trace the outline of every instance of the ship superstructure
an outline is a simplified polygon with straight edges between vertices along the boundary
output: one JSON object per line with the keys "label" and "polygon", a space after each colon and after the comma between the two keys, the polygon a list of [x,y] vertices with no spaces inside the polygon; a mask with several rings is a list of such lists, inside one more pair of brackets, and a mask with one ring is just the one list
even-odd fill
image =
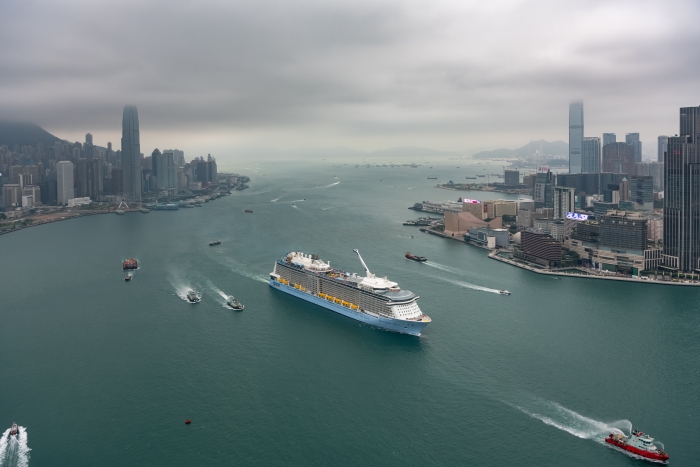
{"label": "ship superstructure", "polygon": [[363,276],[333,268],[314,254],[308,255],[301,252],[291,252],[275,263],[274,269],[270,276],[270,286],[346,316],[378,327],[407,334],[420,335],[422,330],[431,320],[428,316],[423,314],[417,303],[419,297],[412,292],[400,288],[397,283],[371,273],[357,250],[353,250],[358,256],[367,274]]}

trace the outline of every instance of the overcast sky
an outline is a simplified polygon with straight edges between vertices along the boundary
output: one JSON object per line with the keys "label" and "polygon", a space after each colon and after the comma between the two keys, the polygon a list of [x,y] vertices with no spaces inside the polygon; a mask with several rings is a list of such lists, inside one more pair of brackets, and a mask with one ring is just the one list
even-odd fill
{"label": "overcast sky", "polygon": [[467,152],[486,147],[516,147],[533,139],[568,140],[568,103],[578,98],[584,100],[586,136],[600,136],[602,132],[640,132],[642,141],[653,141],[659,134],[678,133],[678,107],[700,105],[700,1],[524,1],[356,0],[312,1],[106,0],[0,0],[0,118],[35,121],[61,138],[83,141],[85,132],[92,132],[96,144],[120,146],[122,106],[136,104],[140,115],[142,151],[148,154],[154,148],[183,148],[190,157],[209,152],[221,155],[229,148],[258,146],[291,147],[347,146],[367,150],[409,145]]}

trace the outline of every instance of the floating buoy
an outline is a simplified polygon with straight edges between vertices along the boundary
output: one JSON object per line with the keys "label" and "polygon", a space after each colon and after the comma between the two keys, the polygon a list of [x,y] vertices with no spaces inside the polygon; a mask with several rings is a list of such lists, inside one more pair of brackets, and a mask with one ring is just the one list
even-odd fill
{"label": "floating buoy", "polygon": [[185,422],[186,424],[190,424],[191,422],[190,418],[189,420],[188,418]]}

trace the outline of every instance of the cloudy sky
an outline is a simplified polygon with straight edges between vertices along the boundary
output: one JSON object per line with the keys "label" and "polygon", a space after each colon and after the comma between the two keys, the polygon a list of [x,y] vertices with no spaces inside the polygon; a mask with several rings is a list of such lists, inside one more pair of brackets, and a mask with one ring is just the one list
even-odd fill
{"label": "cloudy sky", "polygon": [[111,140],[118,149],[123,105],[137,105],[140,117],[143,153],[158,147],[179,147],[191,155],[244,147],[316,147],[347,146],[366,151],[408,145],[469,152],[482,148],[517,147],[533,139],[568,139],[568,103],[576,98],[584,100],[586,136],[599,136],[603,132],[641,132],[643,142],[678,130],[678,107],[700,105],[700,1],[534,1],[294,0],[219,1],[137,0],[1,0],[0,5],[0,118],[35,121],[61,138],[83,141],[85,132],[91,132],[100,146]]}

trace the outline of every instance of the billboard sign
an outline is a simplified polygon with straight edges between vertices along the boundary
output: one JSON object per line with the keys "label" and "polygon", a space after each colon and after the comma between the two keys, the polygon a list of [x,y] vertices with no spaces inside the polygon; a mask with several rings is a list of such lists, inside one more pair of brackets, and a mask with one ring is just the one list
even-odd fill
{"label": "billboard sign", "polygon": [[547,166],[539,166],[537,170],[538,173],[546,173],[550,171],[549,167]]}
{"label": "billboard sign", "polygon": [[580,221],[583,221],[588,220],[589,216],[585,214],[581,214],[573,212],[566,212],[566,218],[568,219],[572,219]]}
{"label": "billboard sign", "polygon": [[473,199],[466,199],[466,197],[463,201],[464,203],[471,204],[481,204],[481,201]]}

